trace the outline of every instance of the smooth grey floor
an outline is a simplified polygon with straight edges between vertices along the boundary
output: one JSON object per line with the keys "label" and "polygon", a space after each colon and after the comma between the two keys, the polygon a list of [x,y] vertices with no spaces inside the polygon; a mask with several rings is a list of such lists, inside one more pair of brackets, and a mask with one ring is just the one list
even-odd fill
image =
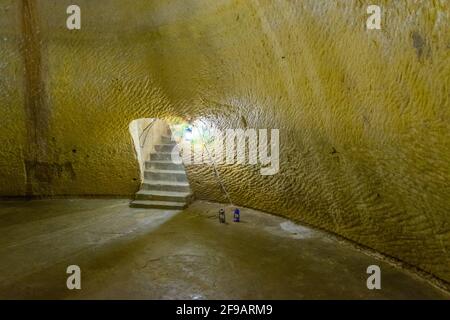
{"label": "smooth grey floor", "polygon": [[[241,208],[242,222],[232,223],[231,207],[227,209],[227,224],[220,224],[217,215],[220,204],[197,201],[184,211],[167,211],[129,208],[127,200],[64,199],[60,200],[8,201],[0,202],[0,298],[81,299],[326,299],[448,299],[449,295],[418,278],[367,255],[322,233],[295,224],[282,218],[253,210]],[[373,264],[380,265],[382,274],[382,289],[374,292],[366,288],[366,268]],[[70,291],[66,286],[66,267],[73,264],[80,266],[82,289]]]}

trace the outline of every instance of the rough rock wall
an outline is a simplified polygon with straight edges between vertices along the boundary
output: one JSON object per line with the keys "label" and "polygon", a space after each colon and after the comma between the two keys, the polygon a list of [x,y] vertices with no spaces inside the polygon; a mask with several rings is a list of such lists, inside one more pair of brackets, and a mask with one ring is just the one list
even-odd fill
{"label": "rough rock wall", "polygon": [[[366,7],[374,1],[362,0],[254,0],[76,1],[82,10],[82,29],[75,32],[65,29],[66,9],[71,0],[0,0],[0,115],[2,120],[0,158],[0,195],[49,194],[133,194],[138,188],[139,173],[128,128],[131,120],[144,117],[189,118],[203,117],[220,128],[280,128],[280,172],[273,176],[261,176],[255,166],[223,166],[219,169],[234,203],[276,213],[326,229],[417,266],[450,282],[450,132],[449,128],[450,54],[449,2],[441,0],[376,1],[383,9],[382,31],[365,30]],[[189,166],[188,173],[197,198],[219,200],[223,198],[210,166]]]}

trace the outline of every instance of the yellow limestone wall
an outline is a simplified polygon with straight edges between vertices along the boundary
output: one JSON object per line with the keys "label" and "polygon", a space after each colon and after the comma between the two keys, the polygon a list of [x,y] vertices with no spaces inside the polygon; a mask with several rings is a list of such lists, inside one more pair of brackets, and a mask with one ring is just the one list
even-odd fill
{"label": "yellow limestone wall", "polygon": [[[194,119],[201,116],[221,128],[280,128],[280,172],[273,176],[261,176],[257,167],[240,165],[223,166],[219,169],[234,203],[276,213],[326,229],[423,269],[446,281],[450,281],[450,30],[449,26],[450,2],[443,0],[404,1],[326,0],[187,0],[147,1],[141,0],[75,1],[82,9],[82,28],[73,32],[66,29],[66,8],[73,0],[0,0],[0,194],[5,196],[20,195],[132,195],[139,187],[139,171],[127,125],[134,119],[148,117]],[[210,166],[189,166],[189,176],[197,198],[224,201]],[[377,4],[383,7],[382,30],[365,30],[367,4]]]}

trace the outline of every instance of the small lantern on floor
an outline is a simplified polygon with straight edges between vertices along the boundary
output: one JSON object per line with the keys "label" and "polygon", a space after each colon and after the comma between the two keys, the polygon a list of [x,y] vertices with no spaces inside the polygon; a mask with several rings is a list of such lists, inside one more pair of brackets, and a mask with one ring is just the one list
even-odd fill
{"label": "small lantern on floor", "polygon": [[234,220],[232,221],[236,222],[239,222],[240,220],[240,211],[237,207],[234,211]]}
{"label": "small lantern on floor", "polygon": [[220,209],[219,212],[219,219],[220,223],[225,223],[226,221],[225,217],[225,213],[224,209]]}

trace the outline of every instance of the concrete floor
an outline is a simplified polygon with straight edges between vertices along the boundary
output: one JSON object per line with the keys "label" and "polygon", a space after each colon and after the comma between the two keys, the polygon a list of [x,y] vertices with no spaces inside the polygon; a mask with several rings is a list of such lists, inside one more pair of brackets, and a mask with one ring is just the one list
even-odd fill
{"label": "concrete floor", "polygon": [[[0,203],[0,298],[37,298],[76,299],[84,298],[203,299],[321,299],[327,298],[348,299],[449,299],[448,295],[418,278],[378,260],[337,241],[333,237],[292,223],[285,219],[249,209],[242,209],[242,223],[231,223],[231,212],[227,217],[228,224],[219,224],[217,216],[219,204],[197,201],[184,211],[179,212],[129,208],[127,200],[77,200],[4,201]],[[371,291],[366,288],[366,267],[372,264],[380,265],[382,272],[382,290]],[[66,287],[66,267],[72,264],[80,265],[82,272],[82,289],[70,291]]]}

